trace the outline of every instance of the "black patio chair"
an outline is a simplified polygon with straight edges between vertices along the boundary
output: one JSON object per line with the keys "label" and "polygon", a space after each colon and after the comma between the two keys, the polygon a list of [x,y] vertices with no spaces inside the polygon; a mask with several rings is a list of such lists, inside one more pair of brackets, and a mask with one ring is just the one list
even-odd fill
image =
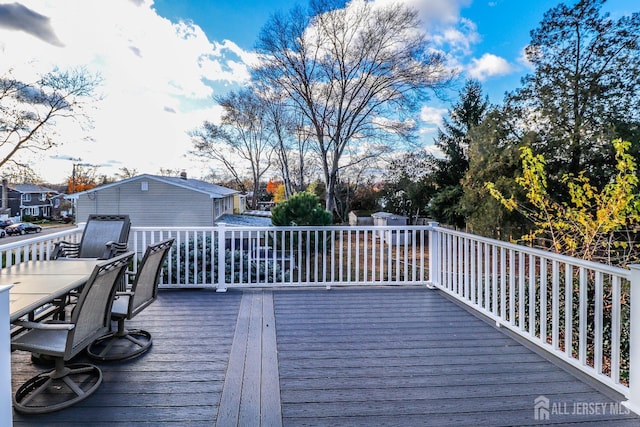
{"label": "black patio chair", "polygon": [[16,411],[23,413],[44,413],[56,411],[70,406],[85,399],[97,390],[102,381],[102,372],[97,366],[86,363],[66,364],[83,350],[94,340],[109,330],[111,308],[116,287],[133,257],[134,252],[127,252],[98,264],[80,293],[76,305],[68,322],[37,322],[19,321],[15,324],[28,329],[10,341],[12,350],[21,350],[48,356],[54,359],[55,368],[47,372],[41,373],[33,377],[20,386],[13,397],[13,404]]}
{"label": "black patio chair", "polygon": [[91,358],[102,361],[109,361],[130,359],[145,353],[152,346],[152,337],[149,332],[139,329],[126,329],[125,320],[131,319],[149,305],[156,300],[161,270],[175,239],[171,238],[148,246],[140,263],[132,285],[125,292],[117,292],[112,309],[111,318],[117,322],[117,330],[102,336],[89,345],[87,352]]}
{"label": "black patio chair", "polygon": [[119,254],[127,251],[127,244],[131,223],[128,215],[93,214],[89,216],[80,242],[71,242],[63,241],[56,243],[50,259],[69,258],[90,258],[107,259]]}

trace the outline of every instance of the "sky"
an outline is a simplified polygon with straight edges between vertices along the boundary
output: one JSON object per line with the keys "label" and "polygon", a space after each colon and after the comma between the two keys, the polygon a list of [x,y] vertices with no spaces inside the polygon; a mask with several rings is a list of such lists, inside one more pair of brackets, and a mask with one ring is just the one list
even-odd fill
{"label": "sky", "polygon": [[[56,122],[57,148],[29,156],[40,176],[48,183],[62,183],[70,176],[74,163],[97,166],[98,173],[113,176],[123,167],[142,173],[159,174],[161,169],[183,170],[196,179],[208,173],[210,165],[187,155],[192,146],[188,133],[206,121],[218,122],[220,110],[212,97],[243,87],[249,78],[249,68],[256,60],[254,48],[260,30],[274,13],[290,11],[296,5],[308,5],[302,0],[22,0],[7,2],[0,1],[0,77],[11,69],[14,77],[30,82],[54,68],[69,69],[81,67],[100,77],[99,98],[87,112],[91,118],[91,129],[66,119]],[[460,83],[451,89],[448,101],[433,97],[422,106],[419,125],[424,144],[432,145],[435,134],[465,79],[478,78],[491,103],[501,104],[505,93],[518,88],[521,77],[532,71],[523,57],[523,50],[530,40],[530,31],[538,26],[545,12],[559,4],[559,0],[398,0],[418,9],[425,30],[434,46],[446,53],[450,64],[460,70]],[[640,9],[638,0],[608,0],[603,8],[615,19]],[[371,0],[388,4],[394,0]]]}

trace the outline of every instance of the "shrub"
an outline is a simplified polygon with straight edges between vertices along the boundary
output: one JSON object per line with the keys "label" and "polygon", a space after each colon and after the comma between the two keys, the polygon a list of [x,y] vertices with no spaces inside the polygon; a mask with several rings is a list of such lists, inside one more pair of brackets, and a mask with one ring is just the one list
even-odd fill
{"label": "shrub", "polygon": [[333,221],[332,214],[321,206],[318,196],[309,192],[298,192],[289,199],[277,204],[272,210],[272,224],[278,226],[315,225],[322,226],[331,225]]}
{"label": "shrub", "polygon": [[[167,260],[164,269],[168,283],[193,283],[197,284],[214,283],[218,281],[217,261],[218,251],[217,239],[212,242],[210,237],[197,236],[196,238],[182,243],[174,248],[180,254],[180,263],[177,257],[172,257],[174,263],[170,267]],[[233,251],[225,250],[225,278],[227,282],[242,283],[267,283],[275,281],[288,280],[290,273],[278,264],[264,259],[259,261],[249,258],[245,252],[239,250]],[[230,275],[233,270],[233,281]],[[165,272],[170,271],[170,276]]]}

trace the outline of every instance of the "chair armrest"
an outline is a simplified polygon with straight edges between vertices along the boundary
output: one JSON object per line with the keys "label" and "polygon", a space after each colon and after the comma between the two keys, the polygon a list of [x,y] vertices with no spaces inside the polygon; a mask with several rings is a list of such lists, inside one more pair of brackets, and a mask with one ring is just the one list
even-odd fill
{"label": "chair armrest", "polygon": [[51,255],[50,259],[54,260],[60,257],[72,257],[77,258],[79,253],[80,245],[79,243],[63,241],[60,241],[55,244],[53,251]]}
{"label": "chair armrest", "polygon": [[118,242],[110,241],[106,243],[106,247],[101,259],[109,259],[121,254],[126,253],[128,249],[128,245],[125,241],[124,243]]}
{"label": "chair armrest", "polygon": [[62,323],[42,323],[38,322],[22,321],[18,320],[18,321],[13,322],[14,325],[24,327],[29,329],[50,330],[72,330],[75,326],[74,324]]}
{"label": "chair armrest", "polygon": [[135,294],[131,291],[129,290],[125,291],[117,291],[115,295],[115,297],[124,296],[128,296],[130,297],[134,295]]}

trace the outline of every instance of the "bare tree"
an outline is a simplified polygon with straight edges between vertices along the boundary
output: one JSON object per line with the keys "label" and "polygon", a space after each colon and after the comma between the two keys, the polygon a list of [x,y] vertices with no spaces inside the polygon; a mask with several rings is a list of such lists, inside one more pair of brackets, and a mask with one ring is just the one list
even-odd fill
{"label": "bare tree", "polygon": [[33,83],[26,83],[12,77],[11,72],[0,79],[0,169],[10,164],[29,170],[29,165],[19,153],[27,151],[44,151],[58,144],[52,124],[59,124],[61,119],[76,119],[83,123],[88,123],[84,110],[91,102],[96,100],[95,91],[100,81],[99,77],[91,75],[83,68],[69,71],[54,70]]}
{"label": "bare tree", "polygon": [[130,178],[132,178],[138,175],[138,172],[136,168],[121,167],[117,173],[116,171],[115,178],[119,180],[124,180]]}
{"label": "bare tree", "polygon": [[280,171],[285,191],[285,197],[288,198],[298,191],[303,190],[307,171],[307,157],[309,150],[309,132],[303,128],[303,123],[299,124],[301,113],[287,104],[287,100],[283,93],[260,84],[258,81],[258,87],[256,91],[264,102],[265,114],[265,120],[272,131],[270,143],[273,148],[274,161]]}
{"label": "bare tree", "polygon": [[259,97],[249,88],[238,92],[233,91],[226,95],[215,99],[223,109],[221,124],[217,125],[207,121],[202,127],[191,132],[194,149],[191,154],[220,162],[230,173],[240,188],[244,189],[241,167],[248,165],[251,172],[253,191],[251,206],[256,207],[260,185],[260,181],[271,165],[271,156],[273,149],[270,143],[272,128],[266,117],[266,109],[264,100]]}
{"label": "bare tree", "polygon": [[182,171],[180,169],[176,169],[166,168],[161,167],[158,172],[159,176],[170,177],[176,177],[180,176]]}
{"label": "bare tree", "polygon": [[313,136],[313,131],[304,125],[304,119],[301,118],[300,122],[294,129],[295,149],[296,161],[295,161],[291,171],[291,175],[296,177],[296,183],[294,187],[298,191],[302,191],[306,188],[311,176],[315,176],[317,175],[310,172],[319,165],[314,160],[307,157]]}
{"label": "bare tree", "polygon": [[439,89],[445,87],[454,75],[446,69],[443,56],[430,49],[425,34],[419,30],[419,20],[416,11],[398,3],[386,6],[378,6],[363,0],[353,0],[344,9],[323,0],[312,2],[309,14],[299,8],[294,8],[288,16],[274,15],[261,32],[257,45],[258,50],[262,55],[262,62],[255,70],[255,77],[280,89],[302,113],[308,125],[313,129],[316,149],[320,157],[327,189],[326,208],[333,212],[335,204],[335,192],[340,168],[345,166],[344,161],[351,163],[374,156],[389,148],[388,142],[410,137],[415,130],[415,120],[410,120],[420,100],[425,99],[427,89]]}

